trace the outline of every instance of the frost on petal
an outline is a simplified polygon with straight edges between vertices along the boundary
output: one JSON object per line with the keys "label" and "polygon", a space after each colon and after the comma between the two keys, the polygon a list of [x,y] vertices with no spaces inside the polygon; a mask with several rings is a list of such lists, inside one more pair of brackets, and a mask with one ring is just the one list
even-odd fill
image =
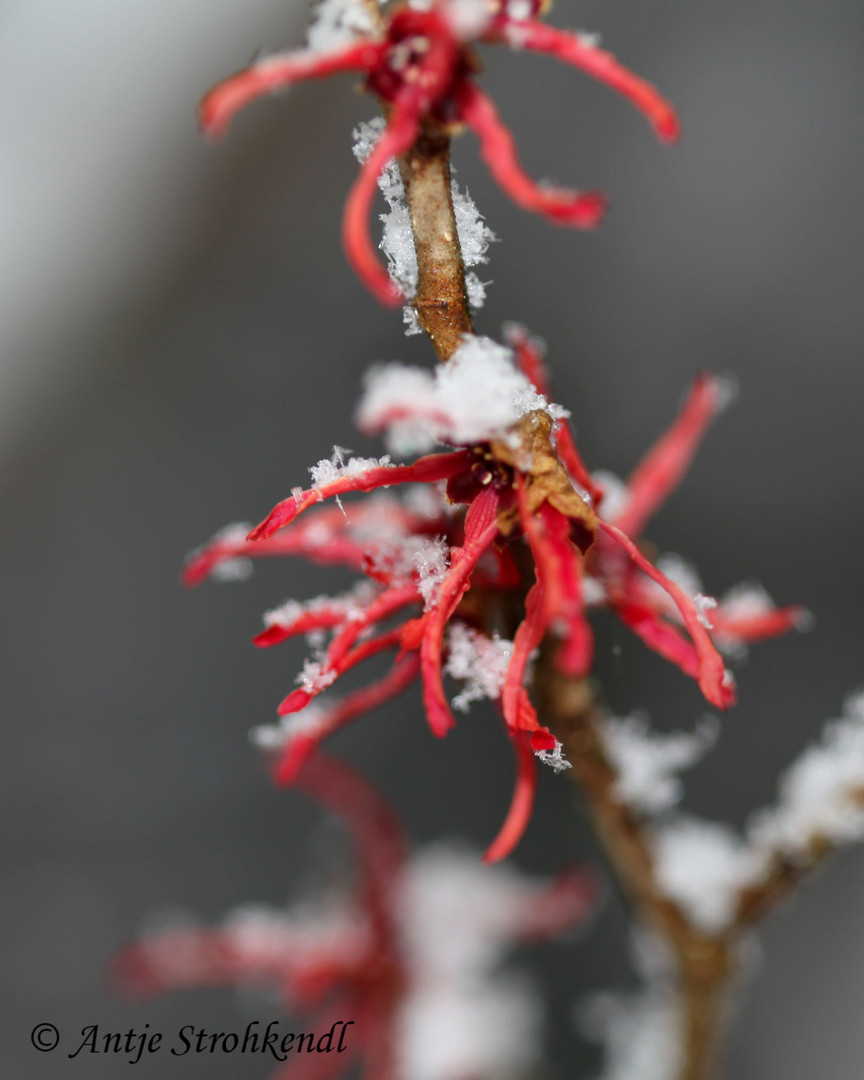
{"label": "frost on petal", "polygon": [[[207,551],[217,552],[221,547],[229,551],[245,546],[246,537],[251,527],[248,523],[232,523],[222,528],[204,545],[190,552],[186,558],[187,565],[194,562]],[[235,583],[247,580],[254,573],[252,560],[244,556],[215,559],[209,570],[210,579],[220,583]]]}
{"label": "frost on petal", "polygon": [[258,903],[242,903],[226,913],[223,922],[223,937],[243,959],[244,966],[253,967],[258,964],[264,969],[272,969],[281,962],[290,970],[311,962],[317,965],[347,965],[353,961],[361,961],[368,944],[362,919],[337,895],[317,897],[315,904],[300,904],[288,912]]}
{"label": "frost on petal", "polygon": [[681,815],[654,830],[651,840],[655,862],[655,880],[661,892],[681,907],[692,922],[708,933],[720,932],[727,928],[734,918],[741,891],[759,875],[764,862],[741,837],[727,826]]}
{"label": "frost on petal", "polygon": [[431,371],[398,365],[375,368],[367,377],[365,392],[357,413],[358,427],[369,433],[385,432],[388,444],[394,452],[403,455],[428,450],[436,444],[469,445],[501,437],[527,413],[543,409],[555,420],[567,414],[538,394],[526,376],[516,369],[511,351],[487,338],[466,335],[465,341],[448,362]]}
{"label": "frost on petal", "polygon": [[364,0],[318,0],[308,32],[308,45],[313,52],[330,52],[350,44],[360,37],[373,34],[375,29],[370,12]]}
{"label": "frost on petal", "polygon": [[361,581],[352,589],[336,598],[322,595],[302,603],[290,599],[278,606],[265,612],[263,620],[266,629],[278,628],[287,632],[296,626],[302,627],[307,623],[314,628],[316,619],[320,620],[320,627],[329,629],[341,623],[360,618],[364,610],[375,598],[379,591],[375,585],[367,581]]}
{"label": "frost on petal", "polygon": [[259,748],[266,751],[280,750],[297,737],[306,736],[316,737],[328,730],[328,710],[313,702],[300,712],[281,717],[276,724],[262,725],[252,728],[249,733],[250,741]]}
{"label": "frost on petal", "polygon": [[330,459],[323,459],[309,469],[312,480],[312,488],[316,489],[344,477],[358,477],[373,469],[380,468],[386,468],[390,463],[389,455],[380,459],[370,458],[347,457],[352,452],[336,445]]}
{"label": "frost on petal", "polygon": [[722,598],[712,619],[716,627],[715,639],[718,646],[725,654],[735,659],[742,659],[746,656],[748,644],[795,629],[805,631],[812,627],[813,617],[807,609],[797,606],[778,608],[766,590],[758,582],[746,582],[733,587]]}
{"label": "frost on petal", "polygon": [[220,583],[238,583],[248,580],[253,573],[254,567],[251,559],[244,557],[227,559],[215,564],[210,574],[211,580]]}
{"label": "frost on petal", "polygon": [[496,633],[491,638],[459,621],[453,621],[448,628],[447,641],[448,656],[445,671],[448,675],[465,683],[463,690],[452,700],[453,707],[460,711],[467,712],[472,702],[483,699],[496,699],[500,697],[513,649],[513,642],[501,639]]}
{"label": "frost on petal", "polygon": [[749,619],[759,617],[773,611],[775,607],[774,602],[765,588],[759,582],[745,582],[737,585],[728,590],[722,598],[722,605],[725,617],[731,620]]}
{"label": "frost on petal", "polygon": [[308,694],[316,694],[331,685],[337,679],[337,671],[326,669],[322,662],[315,660],[307,659],[300,674],[296,677],[296,681]]}
{"label": "frost on petal", "polygon": [[536,757],[544,764],[551,768],[557,774],[572,768],[571,762],[564,756],[562,743],[556,739],[553,749],[547,750],[540,749],[534,751]]}
{"label": "frost on petal", "polygon": [[773,849],[793,858],[804,858],[813,842],[847,843],[864,839],[864,691],[859,691],[844,703],[843,716],[827,723],[820,743],[809,747],[780,778],[777,805],[773,808],[755,815],[750,827],[750,834],[756,848],[769,854]]}
{"label": "frost on petal", "polygon": [[606,753],[618,776],[615,788],[616,796],[638,812],[654,814],[667,809],[678,802],[683,792],[682,784],[675,774],[698,763],[717,738],[718,724],[712,719],[704,721],[692,733],[677,732],[665,735],[651,731],[646,717],[637,714],[626,718],[606,717],[603,722],[603,736]]}
{"label": "frost on petal", "polygon": [[369,572],[384,578],[392,585],[405,584],[415,581],[427,610],[436,603],[439,590],[449,567],[449,547],[443,538],[412,534],[383,537],[369,553]]}
{"label": "frost on petal", "polygon": [[697,617],[701,625],[709,630],[714,629],[710,614],[712,610],[718,607],[718,602],[715,598],[697,592],[693,597],[693,603],[697,613]]}

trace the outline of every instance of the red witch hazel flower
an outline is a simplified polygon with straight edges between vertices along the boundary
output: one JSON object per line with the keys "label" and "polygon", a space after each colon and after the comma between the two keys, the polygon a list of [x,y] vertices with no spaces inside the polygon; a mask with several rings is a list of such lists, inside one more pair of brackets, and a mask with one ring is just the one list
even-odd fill
{"label": "red witch hazel flower", "polygon": [[358,274],[384,304],[399,305],[407,298],[378,260],[369,234],[368,220],[380,174],[391,161],[411,148],[425,123],[451,133],[468,126],[479,138],[481,153],[495,179],[517,204],[561,224],[585,228],[597,226],[607,207],[607,198],[598,192],[577,192],[537,183],[527,176],[520,165],[512,135],[501,122],[494,104],[474,80],[481,67],[476,44],[500,44],[551,56],[580,69],[629,99],[648,119],[659,138],[670,143],[679,137],[679,125],[674,111],[652,86],[622,67],[612,55],[598,48],[589,36],[554,28],[536,18],[549,6],[544,0],[412,0],[383,7],[374,0],[322,0],[305,49],[269,56],[217,85],[203,100],[200,110],[201,126],[211,135],[222,134],[237,111],[262,96],[307,79],[348,71],[362,74],[365,88],[379,97],[388,114],[385,130],[368,156],[346,203],[343,228],[345,249]]}
{"label": "red witch hazel flower", "polygon": [[[645,524],[678,483],[711,419],[723,407],[728,394],[721,379],[699,376],[674,424],[623,484],[586,470],[562,408],[550,403],[540,347],[520,328],[509,327],[509,348],[470,334],[448,362],[431,371],[393,365],[372,371],[357,416],[362,431],[385,434],[392,453],[406,456],[446,444],[454,449],[419,457],[411,464],[349,457],[340,449],[312,469],[312,487],[296,489],[247,535],[243,527],[221,534],[189,560],[184,579],[194,585],[210,575],[237,571],[237,559],[299,554],[317,563],[346,565],[366,575],[363,584],[341,597],[286,604],[268,613],[256,644],[270,647],[299,634],[311,635],[316,651],[279,709],[281,724],[258,732],[257,740],[277,753],[276,782],[290,784],[324,738],[421,680],[426,718],[434,735],[444,736],[454,724],[454,712],[483,697],[496,701],[517,757],[517,780],[510,811],[485,857],[492,862],[511,853],[530,817],[536,783],[535,755],[557,769],[569,767],[553,734],[541,724],[528,690],[533,660],[542,643],[551,643],[550,661],[562,674],[579,679],[592,669],[593,639],[587,610],[607,606],[647,645],[696,680],[707,701],[723,710],[734,701],[734,682],[718,650],[739,651],[749,643],[803,625],[807,613],[796,607],[776,609],[765,594],[753,589],[735,592],[722,604],[704,595],[678,564],[654,564],[637,544]],[[350,669],[384,652],[395,657],[385,676],[333,703],[318,697]],[[340,496],[407,485],[404,501],[382,492],[366,503],[341,505]],[[445,688],[446,675],[464,683],[452,704]]]}
{"label": "red witch hazel flower", "polygon": [[[415,1080],[466,1080],[484,1075],[515,1079],[529,1074],[540,1056],[537,995],[529,983],[498,971],[505,954],[514,945],[557,938],[586,920],[598,896],[595,881],[587,871],[570,869],[548,884],[533,883],[511,868],[483,869],[471,853],[441,845],[410,856],[398,823],[387,804],[363,777],[341,762],[320,755],[300,772],[299,787],[344,822],[353,840],[357,862],[355,886],[288,911],[243,906],[218,929],[170,928],[124,950],[114,961],[114,980],[128,992],[143,996],[202,986],[236,986],[276,991],[287,1014],[302,1014],[309,1025],[283,1048],[284,1030],[255,1022],[242,1033],[246,1050],[287,1061],[274,1077],[324,1080],[348,1072],[359,1056],[369,1078],[411,1077]],[[213,1051],[236,1049],[225,1036],[205,1036],[222,1040]]]}

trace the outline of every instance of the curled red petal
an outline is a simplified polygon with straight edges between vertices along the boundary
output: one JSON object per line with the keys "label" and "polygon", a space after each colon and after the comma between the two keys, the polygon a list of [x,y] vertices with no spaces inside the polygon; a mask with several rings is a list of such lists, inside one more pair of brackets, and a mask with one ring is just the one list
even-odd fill
{"label": "curled red petal", "polygon": [[530,730],[537,726],[536,713],[530,703],[524,684],[526,668],[532,653],[541,643],[547,626],[545,596],[543,587],[538,581],[529,591],[526,598],[526,614],[515,633],[513,651],[506,671],[501,698],[501,706],[505,720],[511,730],[523,729]]}
{"label": "curled red petal", "polygon": [[[274,925],[256,935],[237,934],[230,929],[188,929],[163,931],[120,951],[111,963],[110,978],[122,991],[138,997],[147,997],[169,991],[203,986],[276,985],[290,991],[300,983],[305,983],[313,967],[316,982],[332,984],[343,972],[342,964],[334,965],[332,955],[325,961],[311,957],[302,947],[308,935],[287,925]],[[350,954],[352,934],[346,936],[345,953]]]}
{"label": "curled red petal", "polygon": [[203,98],[198,111],[199,123],[206,134],[213,137],[223,136],[236,112],[260,97],[310,78],[326,77],[342,71],[368,71],[381,61],[383,45],[369,41],[354,43],[331,53],[320,54],[309,51],[294,51],[268,57],[217,84]]}
{"label": "curled red petal", "polygon": [[676,605],[692,641],[698,657],[697,682],[707,700],[717,707],[725,710],[728,704],[730,685],[725,666],[706,629],[700,622],[694,605],[681,588],[662,573],[642,554],[632,540],[619,529],[599,518],[599,527],[621,546],[636,566],[668,593]]}
{"label": "curled red petal", "polygon": [[483,859],[484,863],[494,863],[500,861],[510,855],[521,839],[529,822],[533,808],[537,783],[536,762],[528,734],[523,732],[515,732],[510,736],[516,757],[517,773],[513,796],[508,812],[499,832],[484,854]]}
{"label": "curled red petal", "polygon": [[367,888],[377,916],[389,922],[392,917],[390,892],[396,883],[406,858],[406,841],[398,820],[388,803],[365,777],[346,763],[319,752],[309,760],[297,778],[296,785],[342,821],[354,838],[365,874]]}
{"label": "curled red petal", "polygon": [[607,196],[597,192],[582,193],[570,190],[542,186],[531,179],[521,168],[512,133],[502,124],[492,100],[467,78],[460,85],[457,95],[457,102],[461,119],[477,134],[481,147],[481,153],[495,180],[516,203],[526,209],[540,214],[557,223],[582,228],[594,228],[600,223],[608,205]]}
{"label": "curled red petal", "polygon": [[659,508],[678,485],[689,467],[697,449],[711,421],[723,407],[725,397],[721,382],[714,376],[703,373],[696,378],[677,417],[671,426],[647,453],[626,482],[629,496],[626,506],[614,523],[631,537],[638,537],[649,519]]}
{"label": "curled red petal", "polygon": [[530,743],[533,751],[554,751],[558,745],[558,740],[547,727],[538,726],[536,729],[530,732]]}
{"label": "curled red petal", "polygon": [[398,627],[362,642],[341,657],[338,664],[330,667],[323,664],[319,679],[307,688],[303,687],[291,692],[280,704],[277,711],[280,716],[290,715],[307,707],[313,699],[321,693],[339,677],[349,670],[368,659],[390,648],[397,648],[401,645],[402,627]]}
{"label": "curled red petal", "polygon": [[316,630],[329,630],[344,624],[346,620],[346,609],[344,599],[334,599],[331,603],[317,604],[310,610],[300,611],[294,619],[287,623],[274,622],[253,638],[253,644],[259,647],[271,647],[299,635],[304,635]]}
{"label": "curled red petal", "polygon": [[419,671],[419,658],[415,655],[409,655],[396,661],[389,671],[381,680],[352,692],[336,703],[315,727],[314,732],[292,736],[278,757],[274,771],[274,779],[278,786],[289,786],[295,781],[300,770],[322,741],[344,727],[358,717],[378,708],[404,692],[417,678]]}
{"label": "curled red petal", "polygon": [[[686,638],[678,628],[665,621],[659,613],[646,605],[627,600],[614,603],[614,610],[623,623],[653,651],[678,667],[684,674],[695,679],[699,678],[700,658],[692,642]],[[722,686],[725,708],[734,705],[736,697],[734,684],[727,681]]]}
{"label": "curled red petal", "polygon": [[528,941],[543,941],[559,935],[584,922],[595,909],[600,898],[601,890],[597,875],[589,868],[576,866],[563,871],[551,884],[537,890],[526,902],[518,915],[518,925],[513,929],[520,939]]}
{"label": "curled red petal", "polygon": [[769,610],[751,615],[729,616],[725,613],[722,603],[710,612],[710,619],[716,633],[728,636],[743,644],[748,644],[778,636],[795,629],[807,629],[811,623],[812,616],[806,608],[795,605]]}
{"label": "curled red petal", "polygon": [[505,39],[514,46],[549,55],[574,66],[600,81],[629,100],[651,123],[658,137],[665,142],[675,142],[680,136],[680,126],[676,112],[670,103],[666,101],[655,87],[621,65],[613,55],[593,45],[583,36],[573,32],[559,29],[542,22],[531,20],[522,22],[511,21],[504,29]]}
{"label": "curled red petal", "polygon": [[380,259],[370,235],[369,221],[379,175],[391,160],[409,149],[416,139],[420,121],[420,113],[412,98],[408,100],[397,99],[390,115],[387,126],[364,163],[346,201],[343,220],[343,244],[347,257],[360,278],[385,306],[400,306],[406,299]]}
{"label": "curled red petal", "polygon": [[466,450],[457,452],[428,455],[410,465],[390,466],[374,466],[362,473],[342,475],[331,481],[293,495],[279,503],[262,522],[250,532],[248,540],[258,542],[267,539],[290,523],[300,514],[325,499],[353,492],[366,492],[403,483],[431,483],[448,479],[470,463],[470,456]]}
{"label": "curled red petal", "polygon": [[546,607],[546,623],[562,636],[563,643],[556,656],[556,664],[562,672],[576,678],[583,678],[590,669],[593,658],[593,633],[586,617],[581,584],[581,556],[570,538],[570,520],[546,502],[533,515],[527,503],[524,484],[520,481],[517,487],[520,519],[529,542],[537,569],[538,580],[543,584]]}
{"label": "curled red petal", "polygon": [[471,575],[480,558],[493,542],[498,532],[497,517],[501,498],[493,488],[482,490],[469,507],[465,519],[463,547],[451,549],[451,567],[440,585],[435,607],[424,616],[423,633],[420,648],[424,706],[429,724],[434,734],[442,738],[455,723],[444,691],[442,667],[443,635],[446,624],[468,587]]}
{"label": "curled red petal", "polygon": [[399,586],[387,590],[373,600],[359,616],[344,624],[344,628],[337,634],[326,653],[326,664],[331,667],[338,667],[347,653],[355,644],[362,633],[376,623],[387,618],[409,604],[421,599],[418,587],[413,584],[405,586]]}
{"label": "curled red petal", "polygon": [[[299,555],[318,565],[339,565],[358,570],[363,570],[368,546],[350,537],[331,530],[329,523],[322,529],[324,522],[320,516],[316,516],[314,527],[283,533],[265,541],[251,542],[245,538],[237,539],[218,537],[190,555],[181,574],[181,582],[187,587],[196,587],[227,562],[240,558],[283,557]],[[345,520],[343,512],[334,507],[343,524]]]}

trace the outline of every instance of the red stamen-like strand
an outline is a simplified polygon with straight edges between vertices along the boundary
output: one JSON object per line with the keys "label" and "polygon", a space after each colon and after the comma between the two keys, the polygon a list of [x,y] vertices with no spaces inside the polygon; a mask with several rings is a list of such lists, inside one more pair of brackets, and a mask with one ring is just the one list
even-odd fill
{"label": "red stamen-like strand", "polygon": [[480,558],[496,538],[498,531],[497,515],[500,507],[500,497],[493,488],[481,492],[469,507],[465,518],[464,543],[461,548],[454,548],[451,554],[451,566],[440,587],[435,606],[424,618],[424,629],[420,647],[424,705],[428,721],[434,734],[443,737],[455,722],[443,688],[442,666],[443,638],[445,626],[468,587],[471,575]]}
{"label": "red stamen-like strand", "polygon": [[632,540],[616,527],[600,519],[599,526],[616,542],[621,546],[635,565],[669,594],[679,611],[699,657],[698,685],[709,702],[724,711],[729,703],[729,682],[723,661],[712,642],[707,630],[701,623],[693,603],[680,587],[658,570],[639,550]]}
{"label": "red stamen-like strand", "polygon": [[[628,628],[653,651],[676,666],[689,677],[697,679],[699,674],[700,658],[692,642],[686,638],[678,628],[663,620],[656,611],[644,605],[624,600],[613,604],[614,612]],[[734,704],[734,693],[728,687],[728,704]]]}
{"label": "red stamen-like strand", "polygon": [[259,98],[311,78],[320,78],[343,72],[362,72],[371,70],[381,62],[385,49],[383,43],[360,41],[331,53],[314,53],[310,51],[296,51],[267,57],[219,83],[206,94],[199,107],[199,123],[206,134],[213,137],[223,136],[237,112]]}
{"label": "red stamen-like strand", "polygon": [[558,935],[583,922],[597,906],[600,890],[597,875],[587,868],[575,866],[563,871],[553,883],[534,893],[521,908],[519,925],[514,929],[522,941],[543,941]]}
{"label": "red stamen-like strand", "polygon": [[613,55],[595,46],[577,33],[558,29],[542,22],[532,20],[523,22],[510,22],[505,31],[506,40],[515,47],[549,55],[578,68],[603,83],[629,100],[651,123],[658,137],[665,142],[675,142],[680,136],[680,125],[675,110],[660,94],[654,86],[623,67]]}
{"label": "red stamen-like strand", "polygon": [[715,377],[702,373],[694,382],[677,417],[671,426],[647,453],[629,478],[627,484],[629,499],[623,511],[614,523],[630,537],[638,538],[647,522],[665,501],[683,478],[710,423],[717,413],[723,401],[721,385]]}
{"label": "red stamen-like strand", "polygon": [[495,863],[509,856],[522,838],[532,813],[537,785],[536,759],[528,734],[518,730],[510,735],[516,758],[517,772],[512,800],[507,814],[499,832],[484,854],[483,859],[484,863]]}
{"label": "red stamen-like strand", "polygon": [[361,643],[341,657],[339,664],[329,668],[326,662],[322,665],[319,679],[309,686],[292,691],[280,704],[277,711],[279,716],[290,715],[305,708],[337,678],[366,660],[386,650],[399,648],[401,643],[402,627],[397,627],[376,637],[368,639]]}
{"label": "red stamen-like strand", "polygon": [[418,601],[421,597],[416,585],[412,584],[387,590],[369,604],[359,616],[347,622],[334,639],[327,650],[326,661],[328,667],[338,668],[343,659],[364,632],[377,623],[386,619],[411,603]]}
{"label": "red stamen-like strand", "polygon": [[722,603],[710,612],[710,616],[715,632],[747,644],[753,643],[784,634],[793,629],[807,629],[811,621],[811,615],[807,609],[796,605],[770,610],[752,615],[730,616],[725,613]]}
{"label": "red stamen-like strand", "polygon": [[521,167],[512,133],[502,124],[493,101],[474,84],[466,80],[460,85],[457,96],[457,104],[461,118],[476,134],[480,142],[482,156],[496,181],[516,203],[526,209],[540,214],[555,222],[580,228],[594,228],[600,223],[609,203],[606,196],[598,192],[583,193],[540,185],[529,177]]}
{"label": "red stamen-like strand", "polygon": [[448,479],[471,463],[471,457],[469,451],[458,451],[451,453],[434,454],[419,459],[411,465],[389,466],[373,466],[360,473],[342,475],[333,480],[291,496],[279,503],[262,522],[250,532],[248,539],[252,541],[265,540],[290,523],[300,514],[325,499],[355,492],[365,492],[406,483],[432,483]]}
{"label": "red stamen-like strand", "polygon": [[528,663],[534,650],[539,647],[547,629],[546,606],[543,586],[538,582],[529,590],[526,600],[526,613],[515,634],[513,650],[506,672],[501,698],[501,704],[504,717],[511,731],[523,730],[530,731],[538,726],[536,711],[531,703],[524,683]]}
{"label": "red stamen-like strand", "polygon": [[419,657],[415,654],[410,654],[398,660],[381,680],[352,692],[336,703],[315,727],[314,732],[292,735],[279,755],[274,772],[275,780],[278,786],[288,786],[294,783],[302,767],[322,742],[360,716],[379,708],[408,689],[419,675]]}

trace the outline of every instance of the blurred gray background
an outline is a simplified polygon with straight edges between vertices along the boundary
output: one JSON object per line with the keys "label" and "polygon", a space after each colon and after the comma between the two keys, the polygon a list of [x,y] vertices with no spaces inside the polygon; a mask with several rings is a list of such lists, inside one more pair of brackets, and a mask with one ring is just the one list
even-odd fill
{"label": "blurred gray background", "polygon": [[[27,1035],[37,1021],[62,1028],[237,1024],[232,996],[203,993],[130,1009],[105,990],[104,963],[153,911],[176,905],[211,920],[243,900],[283,902],[334,836],[300,795],[274,793],[246,736],[291,686],[303,647],[260,652],[248,645],[264,608],[332,586],[332,575],[290,562],[262,566],[247,585],[183,592],[176,581],[183,555],[229,520],[258,520],[336,442],[366,451],[351,426],[362,371],[380,359],[431,363],[430,350],[369,298],[343,261],[338,240],[342,199],[355,173],[349,130],[374,108],[344,80],[309,86],[249,111],[222,145],[203,145],[192,112],[203,89],[265,48],[300,42],[306,7],[297,0],[215,5],[198,0],[6,0],[0,15],[0,468],[2,490],[3,688],[0,1072],[11,1080],[125,1076],[125,1062],[36,1054]],[[503,319],[522,319],[549,341],[556,399],[571,408],[588,462],[624,473],[670,418],[687,383],[702,366],[737,373],[743,396],[711,433],[694,471],[652,528],[652,539],[695,560],[711,592],[757,577],[778,601],[803,601],[816,613],[816,632],[758,648],[739,675],[741,705],[728,717],[721,746],[687,784],[693,810],[738,822],[771,796],[775,775],[862,680],[861,452],[864,231],[864,7],[849,0],[708,0],[704,3],[558,0],[556,21],[603,33],[604,44],[678,104],[686,133],[679,148],[663,149],[623,101],[555,62],[489,52],[487,80],[532,172],[611,193],[615,210],[596,236],[559,231],[515,209],[491,183],[468,136],[455,148],[458,170],[501,240],[484,277],[494,283],[477,328],[495,335]],[[764,966],[736,1033],[729,1075],[740,1080],[847,1080],[864,1072],[864,851],[846,853],[764,933]],[[392,797],[418,841],[458,835],[482,846],[494,833],[509,795],[511,762],[495,719],[478,709],[441,745],[429,737],[414,697],[355,726],[337,745]],[[585,990],[628,981],[623,909],[613,896],[587,940],[532,955],[552,995],[552,1077],[589,1077],[595,1061],[566,1031],[569,1003]],[[649,708],[660,727],[690,726],[705,710],[694,687],[614,626],[602,624],[599,669],[613,709]],[[567,783],[548,774],[517,863],[539,873],[596,853]],[[266,1062],[155,1057],[134,1067],[138,1077],[266,1077]]]}

